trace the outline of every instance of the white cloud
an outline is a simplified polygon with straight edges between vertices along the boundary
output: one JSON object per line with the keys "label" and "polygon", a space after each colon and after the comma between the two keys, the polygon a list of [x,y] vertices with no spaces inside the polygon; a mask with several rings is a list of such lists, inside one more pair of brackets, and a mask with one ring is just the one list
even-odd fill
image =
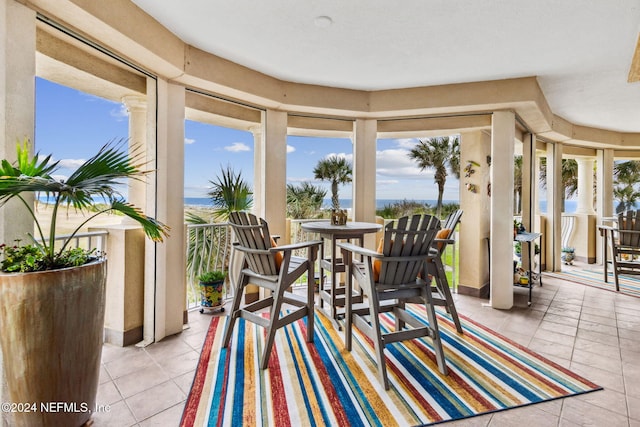
{"label": "white cloud", "polygon": [[80,166],[86,162],[86,160],[84,159],[62,159],[59,161],[59,165],[61,168],[72,169],[76,169]]}
{"label": "white cloud", "polygon": [[184,190],[184,196],[187,197],[208,197],[207,193],[210,189],[210,186],[198,185],[185,185]]}
{"label": "white cloud", "polygon": [[234,152],[240,152],[251,151],[250,147],[245,144],[241,142],[235,142],[229,146],[225,146],[224,149],[225,151]]}
{"label": "white cloud", "polygon": [[287,153],[291,153],[296,151],[296,148],[290,145],[287,145]]}
{"label": "white cloud", "polygon": [[377,151],[376,156],[377,161],[376,170],[378,176],[390,178],[409,178],[420,179],[433,178],[433,170],[429,169],[421,171],[416,162],[409,158],[409,149],[399,148],[397,149],[390,149]]}
{"label": "white cloud", "polygon": [[294,184],[296,184],[306,182],[310,182],[314,181],[314,178],[312,177],[286,177],[287,183]]}
{"label": "white cloud", "polygon": [[399,148],[411,149],[415,147],[415,146],[418,142],[418,138],[399,138],[401,139],[396,139],[395,142]]}
{"label": "white cloud", "polygon": [[110,112],[110,116],[111,116],[121,121],[129,117],[129,113],[125,105],[124,104],[120,104],[117,108],[112,109]]}
{"label": "white cloud", "polygon": [[377,185],[383,186],[394,185],[398,184],[402,181],[395,179],[389,179],[383,180],[380,179],[376,180]]}
{"label": "white cloud", "polygon": [[195,139],[187,138],[185,138],[184,141],[185,144],[188,145],[195,143],[196,141]]}
{"label": "white cloud", "polygon": [[332,157],[344,158],[345,159],[349,162],[352,163],[353,161],[353,154],[351,153],[329,153],[322,159],[326,159]]}

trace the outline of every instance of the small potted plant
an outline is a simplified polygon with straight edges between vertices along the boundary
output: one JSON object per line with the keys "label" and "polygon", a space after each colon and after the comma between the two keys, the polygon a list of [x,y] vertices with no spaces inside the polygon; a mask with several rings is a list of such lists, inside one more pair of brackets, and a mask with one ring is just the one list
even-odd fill
{"label": "small potted plant", "polygon": [[562,254],[561,255],[561,259],[564,263],[566,265],[573,265],[573,261],[575,257],[575,251],[573,247],[563,247],[561,250]]}
{"label": "small potted plant", "polygon": [[224,311],[223,302],[223,298],[224,283],[226,276],[225,272],[217,270],[205,272],[197,277],[199,282],[201,305],[200,313],[203,313],[205,309],[209,310],[218,309],[222,312]]}

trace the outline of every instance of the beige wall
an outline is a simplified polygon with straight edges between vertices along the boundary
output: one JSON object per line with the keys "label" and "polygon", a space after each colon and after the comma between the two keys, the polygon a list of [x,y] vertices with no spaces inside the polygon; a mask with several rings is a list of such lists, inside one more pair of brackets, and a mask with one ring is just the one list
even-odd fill
{"label": "beige wall", "polygon": [[117,345],[124,346],[139,343],[143,338],[144,304],[144,258],[145,236],[140,226],[118,226],[108,227],[107,252],[108,258],[104,330],[105,328],[105,341]]}
{"label": "beige wall", "polygon": [[[462,171],[460,185],[460,204],[463,211],[460,224],[459,252],[460,268],[458,292],[463,294],[487,297],[489,292],[489,276],[488,239],[490,235],[490,198],[488,194],[488,187],[490,183],[490,170],[486,160],[491,153],[491,138],[489,132],[483,131],[461,133],[461,167],[463,168],[471,161],[477,162],[481,166],[474,166],[475,173],[466,179]],[[472,184],[476,186],[476,192],[467,191],[467,184]]]}
{"label": "beige wall", "polygon": [[576,220],[574,227],[574,232],[571,240],[571,244],[575,249],[576,260],[587,263],[595,263],[596,261],[597,242],[596,238],[597,232],[597,215],[579,214],[575,214]]}

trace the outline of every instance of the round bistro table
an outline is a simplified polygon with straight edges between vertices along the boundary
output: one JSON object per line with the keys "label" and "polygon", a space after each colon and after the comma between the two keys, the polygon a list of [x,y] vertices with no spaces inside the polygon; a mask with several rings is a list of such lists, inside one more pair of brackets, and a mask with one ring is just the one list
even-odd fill
{"label": "round bistro table", "polygon": [[[339,313],[339,309],[345,306],[345,287],[338,284],[336,278],[338,273],[342,273],[346,271],[344,261],[337,252],[336,247],[337,241],[342,240],[350,241],[355,240],[361,247],[364,242],[364,235],[377,232],[382,229],[382,225],[376,223],[362,222],[348,222],[343,225],[333,225],[328,221],[305,222],[300,226],[305,232],[318,234],[323,242],[320,248],[320,283],[319,287],[320,303],[322,309],[325,301],[329,306],[329,311],[330,317],[334,322],[338,320]],[[325,270],[329,271],[331,276],[331,281],[328,287],[325,287],[323,281]],[[331,240],[331,252],[330,256],[325,256],[325,244],[326,240]],[[353,303],[362,302],[362,293],[353,296]]]}

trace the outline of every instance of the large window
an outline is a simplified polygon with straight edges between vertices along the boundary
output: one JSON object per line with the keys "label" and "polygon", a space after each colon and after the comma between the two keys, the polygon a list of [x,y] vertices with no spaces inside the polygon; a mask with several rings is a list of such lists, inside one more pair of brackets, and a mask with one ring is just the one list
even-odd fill
{"label": "large window", "polygon": [[[459,180],[451,168],[456,166],[455,162],[450,162],[453,156],[427,156],[425,150],[420,150],[420,147],[428,147],[432,152],[439,147],[446,148],[437,141],[447,141],[442,138],[448,138],[449,146],[460,136],[452,135],[446,137],[434,138],[424,137],[390,138],[378,140],[377,149],[376,181],[377,210],[386,210],[390,207],[400,215],[407,214],[412,208],[419,209],[425,208],[436,210],[439,193],[439,188],[436,178],[436,166],[442,166],[445,171],[442,199],[443,205],[459,206]],[[412,152],[426,155],[421,158],[413,157]],[[421,164],[431,165],[422,169]],[[446,214],[448,209],[443,209],[442,213]]]}
{"label": "large window", "polygon": [[230,168],[237,174],[241,174],[242,179],[250,184],[254,182],[253,164],[254,158],[254,140],[252,132],[188,120],[185,123],[185,189],[185,204],[202,205],[209,204],[209,198],[208,193],[211,188],[211,182],[216,180],[225,169]]}
{"label": "large window", "polygon": [[[326,192],[322,205],[322,209],[330,209],[332,205],[331,200],[332,196],[331,181],[330,175],[325,175],[325,179],[315,179],[314,169],[322,162],[335,158],[344,160],[352,170],[353,166],[353,153],[351,141],[347,138],[323,137],[289,136],[287,140],[287,184],[298,188],[305,184],[310,184]],[[352,209],[352,183],[339,183],[337,188],[340,208],[345,209]]]}
{"label": "large window", "polygon": [[[125,151],[128,134],[128,114],[122,103],[115,102],[37,77],[36,82],[36,111],[34,148],[43,156],[51,154],[53,159],[59,161],[58,179],[66,179],[83,162],[97,153],[100,147],[112,140],[123,140]],[[70,233],[85,220],[85,215],[70,209],[64,215],[60,215],[57,224],[62,234]],[[117,224],[123,220],[121,216],[108,214],[97,218],[83,227],[83,231],[87,231],[89,226]],[[50,215],[46,194],[41,193],[38,197],[37,215]],[[117,189],[125,199],[127,195],[127,186],[125,182]],[[48,221],[41,222],[47,226]]]}

